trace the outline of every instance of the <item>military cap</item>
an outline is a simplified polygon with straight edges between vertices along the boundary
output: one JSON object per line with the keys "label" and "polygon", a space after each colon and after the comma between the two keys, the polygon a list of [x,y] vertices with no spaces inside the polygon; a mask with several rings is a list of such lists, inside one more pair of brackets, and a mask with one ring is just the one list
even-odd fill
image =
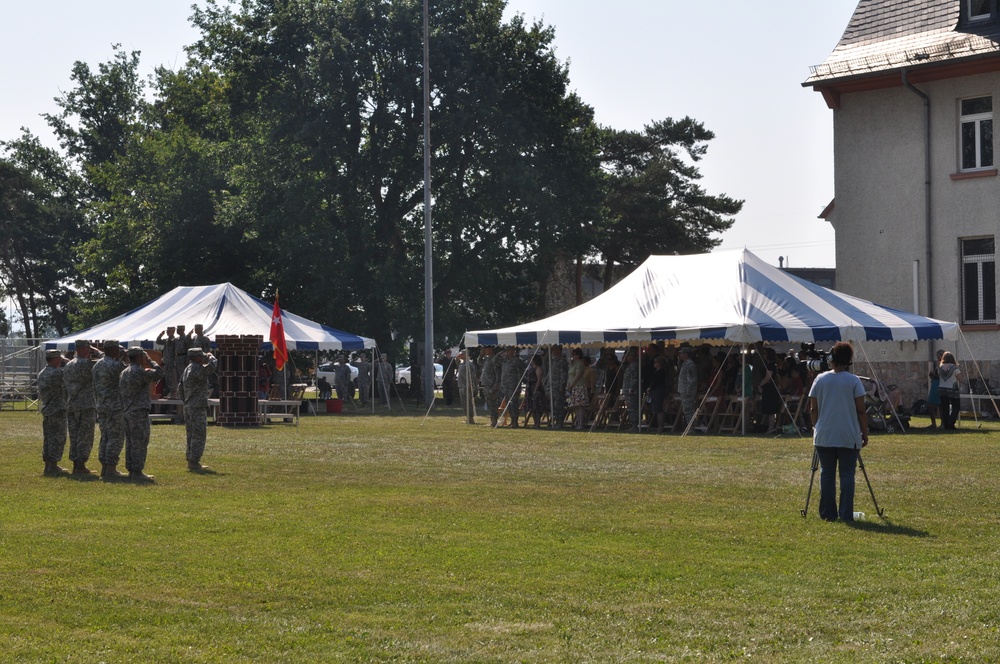
{"label": "military cap", "polygon": [[193,347],[187,350],[187,354],[188,358],[201,357],[205,356],[204,350],[200,347]]}
{"label": "military cap", "polygon": [[142,357],[145,353],[144,349],[139,346],[133,346],[128,348],[127,353],[128,358]]}
{"label": "military cap", "polygon": [[104,350],[116,348],[121,346],[117,340],[112,340],[104,340],[103,345]]}
{"label": "military cap", "polygon": [[74,342],[76,348],[89,348],[91,345],[91,341],[79,339]]}
{"label": "military cap", "polygon": [[63,358],[64,356],[60,350],[56,349],[57,350],[47,350],[45,353],[45,359],[48,360],[56,358]]}

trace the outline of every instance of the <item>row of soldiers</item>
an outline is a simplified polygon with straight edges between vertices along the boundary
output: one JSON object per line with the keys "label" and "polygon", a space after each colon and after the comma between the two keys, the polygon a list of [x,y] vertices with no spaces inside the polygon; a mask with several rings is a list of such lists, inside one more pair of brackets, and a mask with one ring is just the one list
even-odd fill
{"label": "row of soldiers", "polygon": [[[150,433],[151,386],[163,377],[165,370],[140,347],[131,347],[125,352],[117,340],[104,340],[103,351],[93,346],[89,340],[76,340],[74,359],[67,361],[59,350],[45,351],[46,365],[38,375],[39,409],[43,417],[43,448],[44,476],[93,476],[94,472],[87,467],[94,443],[94,423],[96,419],[101,432],[98,457],[101,464],[101,478],[107,481],[126,479],[143,483],[152,482],[154,478],[144,473]],[[186,356],[187,365],[182,375],[179,392],[184,402],[188,468],[193,472],[211,472],[200,463],[205,447],[210,376],[215,373],[217,359],[199,346],[188,350]],[[59,466],[69,437],[69,458],[74,464],[71,472]],[[124,447],[127,476],[116,469]]]}
{"label": "row of soldiers", "polygon": [[164,398],[171,399],[179,399],[179,389],[183,373],[188,364],[188,350],[196,347],[201,348],[207,355],[211,350],[211,341],[204,333],[203,324],[196,324],[192,330],[185,334],[186,326],[181,324],[174,327],[168,327],[157,336],[156,344],[163,347],[162,354],[162,359],[166,389],[164,393]]}

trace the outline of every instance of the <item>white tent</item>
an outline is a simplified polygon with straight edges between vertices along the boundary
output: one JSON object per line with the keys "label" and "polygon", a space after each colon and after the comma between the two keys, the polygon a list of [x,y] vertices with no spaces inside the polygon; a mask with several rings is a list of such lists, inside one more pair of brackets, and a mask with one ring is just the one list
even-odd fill
{"label": "white tent", "polygon": [[879,305],[813,284],[769,265],[746,249],[688,256],[653,256],[608,291],[581,305],[545,319],[508,328],[466,332],[465,345],[612,345],[651,340],[700,340],[745,344],[759,342],[908,341],[912,340],[957,339],[959,328],[957,323],[933,319]]}
{"label": "white tent", "polygon": [[[101,340],[116,339],[126,345],[140,345],[151,350],[157,337],[166,327],[184,323],[190,331],[196,323],[201,323],[207,336],[214,339],[217,335],[260,335],[264,338],[263,350],[271,350],[269,335],[273,305],[263,301],[228,283],[207,286],[178,287],[137,309],[98,325],[43,344],[46,349],[71,350],[75,339]],[[328,327],[283,310],[282,317],[288,350],[359,350],[376,347],[374,340]]]}

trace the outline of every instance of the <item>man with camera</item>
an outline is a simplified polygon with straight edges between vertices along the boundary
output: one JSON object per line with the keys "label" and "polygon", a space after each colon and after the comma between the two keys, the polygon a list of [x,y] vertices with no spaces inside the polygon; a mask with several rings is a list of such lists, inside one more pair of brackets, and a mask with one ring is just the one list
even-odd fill
{"label": "man with camera", "polygon": [[[868,444],[868,430],[865,403],[865,390],[859,378],[848,371],[853,359],[853,347],[847,342],[838,342],[832,349],[830,359],[832,370],[819,374],[813,382],[809,394],[810,415],[814,424],[814,445],[820,464],[820,517],[828,521],[841,520],[847,522],[854,522],[855,471],[859,460],[861,448]],[[841,488],[839,506],[836,497],[836,477],[839,470]]]}

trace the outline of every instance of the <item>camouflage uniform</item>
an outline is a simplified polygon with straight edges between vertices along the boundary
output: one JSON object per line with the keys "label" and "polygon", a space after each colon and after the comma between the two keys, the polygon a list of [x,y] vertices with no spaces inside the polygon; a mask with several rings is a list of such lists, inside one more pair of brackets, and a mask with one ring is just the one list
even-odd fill
{"label": "camouflage uniform", "polygon": [[162,353],[162,364],[166,386],[166,390],[163,394],[164,398],[176,398],[177,394],[178,376],[176,369],[175,344],[176,336],[163,338],[158,344],[163,346]]}
{"label": "camouflage uniform", "polygon": [[183,399],[182,386],[182,380],[183,374],[188,364],[188,359],[187,350],[191,347],[189,338],[186,335],[179,332],[174,341],[174,365],[175,379],[177,387],[177,398]]}
{"label": "camouflage uniform", "polygon": [[565,395],[569,369],[568,362],[560,350],[554,357],[550,350],[548,357],[548,368],[543,379],[546,394],[550,396],[552,401],[551,426],[560,429],[565,418],[566,406]]}
{"label": "camouflage uniform", "polygon": [[334,371],[334,385],[339,400],[345,401],[351,398],[350,389],[352,380],[350,368],[345,362],[336,364]]}
{"label": "camouflage uniform", "polygon": [[521,384],[525,371],[525,364],[516,353],[503,358],[500,374],[500,387],[503,398],[508,401],[507,412],[511,419],[511,428],[517,428],[520,408],[521,394]]}
{"label": "camouflage uniform", "polygon": [[92,371],[98,423],[101,433],[99,445],[99,460],[102,465],[117,466],[124,443],[126,433],[119,384],[119,378],[125,367],[124,362],[106,355],[95,364]]}
{"label": "camouflage uniform", "polygon": [[375,363],[376,375],[375,377],[379,394],[384,403],[391,409],[390,400],[391,393],[390,391],[395,379],[393,367],[386,361],[381,359]]}
{"label": "camouflage uniform", "polygon": [[637,361],[626,361],[624,369],[622,373],[622,394],[626,400],[627,410],[630,424],[633,431],[638,431],[640,422],[640,400],[641,392],[639,378],[639,365]]}
{"label": "camouflage uniform", "polygon": [[358,385],[362,407],[367,405],[372,395],[371,393],[372,365],[367,359],[362,357],[357,360],[353,363],[358,370]]}
{"label": "camouflage uniform", "polygon": [[697,367],[694,361],[689,357],[681,363],[677,379],[677,392],[680,399],[682,408],[686,422],[691,422],[694,416],[698,403],[697,395],[698,383],[698,376]]}
{"label": "camouflage uniform", "polygon": [[483,390],[486,404],[490,419],[491,426],[496,426],[498,417],[498,412],[500,401],[500,388],[497,369],[500,359],[493,355],[483,358],[480,374],[480,384]]}
{"label": "camouflage uniform", "polygon": [[217,365],[217,358],[210,357],[207,365],[202,365],[196,362],[190,363],[185,369],[182,380],[183,388],[184,410],[187,439],[186,457],[189,463],[199,463],[204,452],[207,434],[207,418],[208,402],[210,391],[210,375],[215,369]]}
{"label": "camouflage uniform", "polygon": [[39,409],[43,417],[43,461],[50,463],[56,463],[61,460],[65,449],[67,434],[66,392],[64,382],[63,368],[58,368],[51,366],[47,366],[39,372],[37,379],[37,386],[39,398]]}
{"label": "camouflage uniform", "polygon": [[92,371],[97,359],[92,356],[84,358],[77,357],[67,363],[63,371],[67,397],[67,418],[70,449],[68,458],[76,463],[83,464],[88,460],[92,450],[94,439],[95,409],[95,396]]}
{"label": "camouflage uniform", "polygon": [[151,407],[150,396],[150,386],[164,376],[164,369],[151,360],[152,368],[146,369],[139,365],[130,363],[128,367],[121,372],[119,380],[119,389],[124,413],[123,417],[126,429],[126,468],[130,474],[141,473],[145,466],[150,435],[149,411]]}
{"label": "camouflage uniform", "polygon": [[462,405],[467,417],[474,416],[475,408],[475,396],[478,385],[478,375],[477,366],[466,358],[458,365],[457,376],[458,391]]}

